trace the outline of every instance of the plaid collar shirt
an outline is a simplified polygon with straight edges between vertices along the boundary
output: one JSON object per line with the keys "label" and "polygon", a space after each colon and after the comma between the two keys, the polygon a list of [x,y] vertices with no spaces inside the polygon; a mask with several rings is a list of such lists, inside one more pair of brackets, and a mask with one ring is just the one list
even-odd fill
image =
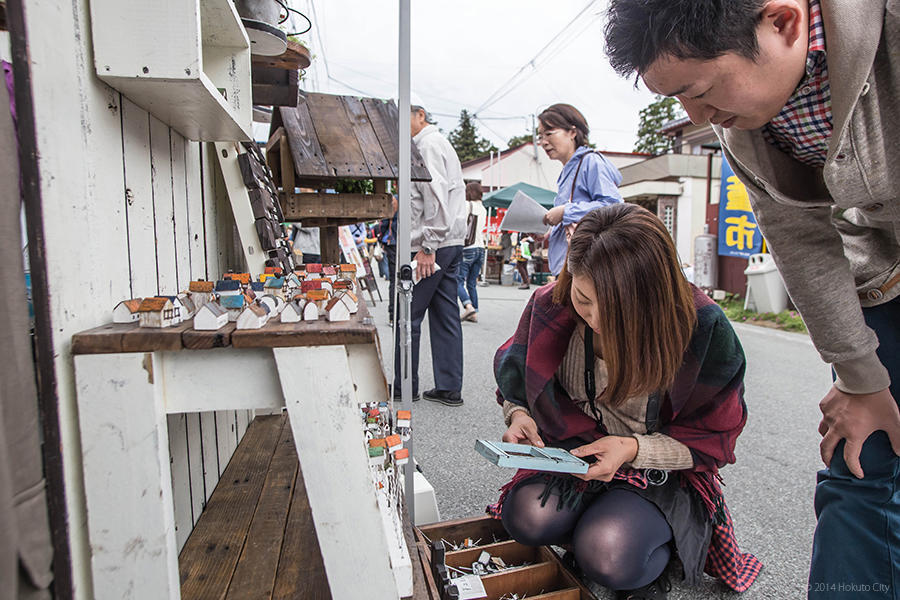
{"label": "plaid collar shirt", "polygon": [[825,33],[819,0],[809,0],[809,43],[806,64],[806,74],[780,113],[763,128],[762,133],[766,141],[799,161],[811,166],[820,167],[824,165],[832,129],[831,97],[825,47]]}

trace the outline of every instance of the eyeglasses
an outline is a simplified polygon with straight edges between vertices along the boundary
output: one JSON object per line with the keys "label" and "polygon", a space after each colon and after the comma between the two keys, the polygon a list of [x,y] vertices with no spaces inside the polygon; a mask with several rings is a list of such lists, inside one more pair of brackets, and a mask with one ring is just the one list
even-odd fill
{"label": "eyeglasses", "polygon": [[542,132],[537,132],[536,137],[537,141],[539,142],[545,139],[559,131],[559,128],[551,128],[553,129],[546,130]]}

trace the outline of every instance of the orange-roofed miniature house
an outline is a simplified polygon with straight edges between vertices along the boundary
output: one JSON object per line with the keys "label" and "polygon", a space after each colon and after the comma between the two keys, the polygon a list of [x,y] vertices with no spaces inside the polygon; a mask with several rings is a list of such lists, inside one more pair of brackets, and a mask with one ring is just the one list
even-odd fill
{"label": "orange-roofed miniature house", "polygon": [[223,277],[223,279],[230,279],[239,281],[241,284],[246,285],[250,282],[250,273],[226,273]]}
{"label": "orange-roofed miniature house", "polygon": [[135,298],[122,301],[113,309],[113,323],[132,323],[138,321],[140,317],[138,310],[142,302],[143,298]]}
{"label": "orange-roofed miniature house", "polygon": [[387,443],[385,438],[375,438],[368,440],[369,447],[387,447]]}
{"label": "orange-roofed miniature house", "polygon": [[192,293],[212,293],[214,290],[214,281],[196,280],[198,281],[192,281],[189,283],[189,287],[188,291]]}
{"label": "orange-roofed miniature house", "polygon": [[236,325],[236,329],[240,330],[247,329],[258,329],[264,326],[268,320],[269,316],[269,310],[267,306],[253,303],[249,305],[242,311],[237,320]]}
{"label": "orange-roofed miniature house", "polygon": [[402,438],[398,435],[390,435],[385,438],[387,445],[389,449],[392,453],[398,450],[402,447]]}
{"label": "orange-roofed miniature house", "polygon": [[409,455],[409,450],[406,448],[402,448],[394,451],[394,459],[397,466],[402,466],[408,463]]}
{"label": "orange-roofed miniature house", "polygon": [[141,303],[138,309],[141,327],[160,328],[168,327],[180,321],[180,315],[178,310],[168,298],[155,297],[153,298],[145,298]]}

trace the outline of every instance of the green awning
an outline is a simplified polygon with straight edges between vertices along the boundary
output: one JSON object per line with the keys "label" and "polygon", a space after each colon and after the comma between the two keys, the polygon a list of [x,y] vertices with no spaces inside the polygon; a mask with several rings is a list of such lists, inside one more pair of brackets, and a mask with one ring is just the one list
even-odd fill
{"label": "green awning", "polygon": [[485,207],[503,208],[507,208],[518,191],[522,191],[540,204],[549,209],[554,206],[554,200],[556,196],[556,192],[537,187],[523,182],[520,182],[484,195],[482,200]]}

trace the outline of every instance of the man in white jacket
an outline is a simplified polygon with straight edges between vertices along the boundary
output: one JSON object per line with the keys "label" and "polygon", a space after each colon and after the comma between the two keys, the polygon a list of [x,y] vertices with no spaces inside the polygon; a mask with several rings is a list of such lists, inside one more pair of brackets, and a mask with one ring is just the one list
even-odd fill
{"label": "man in white jacket", "polygon": [[[418,283],[414,287],[411,307],[413,400],[418,399],[418,371],[421,322],[428,312],[435,387],[421,394],[425,399],[456,407],[463,403],[461,395],[463,364],[462,333],[457,304],[457,276],[461,259],[466,226],[465,189],[459,159],[454,149],[436,127],[423,107],[413,105],[410,116],[413,139],[427,166],[431,177],[431,182],[413,183],[411,187],[411,247],[417,266]],[[396,370],[394,388],[396,395],[400,387],[400,370]],[[399,364],[399,343],[395,343],[395,364]]]}

